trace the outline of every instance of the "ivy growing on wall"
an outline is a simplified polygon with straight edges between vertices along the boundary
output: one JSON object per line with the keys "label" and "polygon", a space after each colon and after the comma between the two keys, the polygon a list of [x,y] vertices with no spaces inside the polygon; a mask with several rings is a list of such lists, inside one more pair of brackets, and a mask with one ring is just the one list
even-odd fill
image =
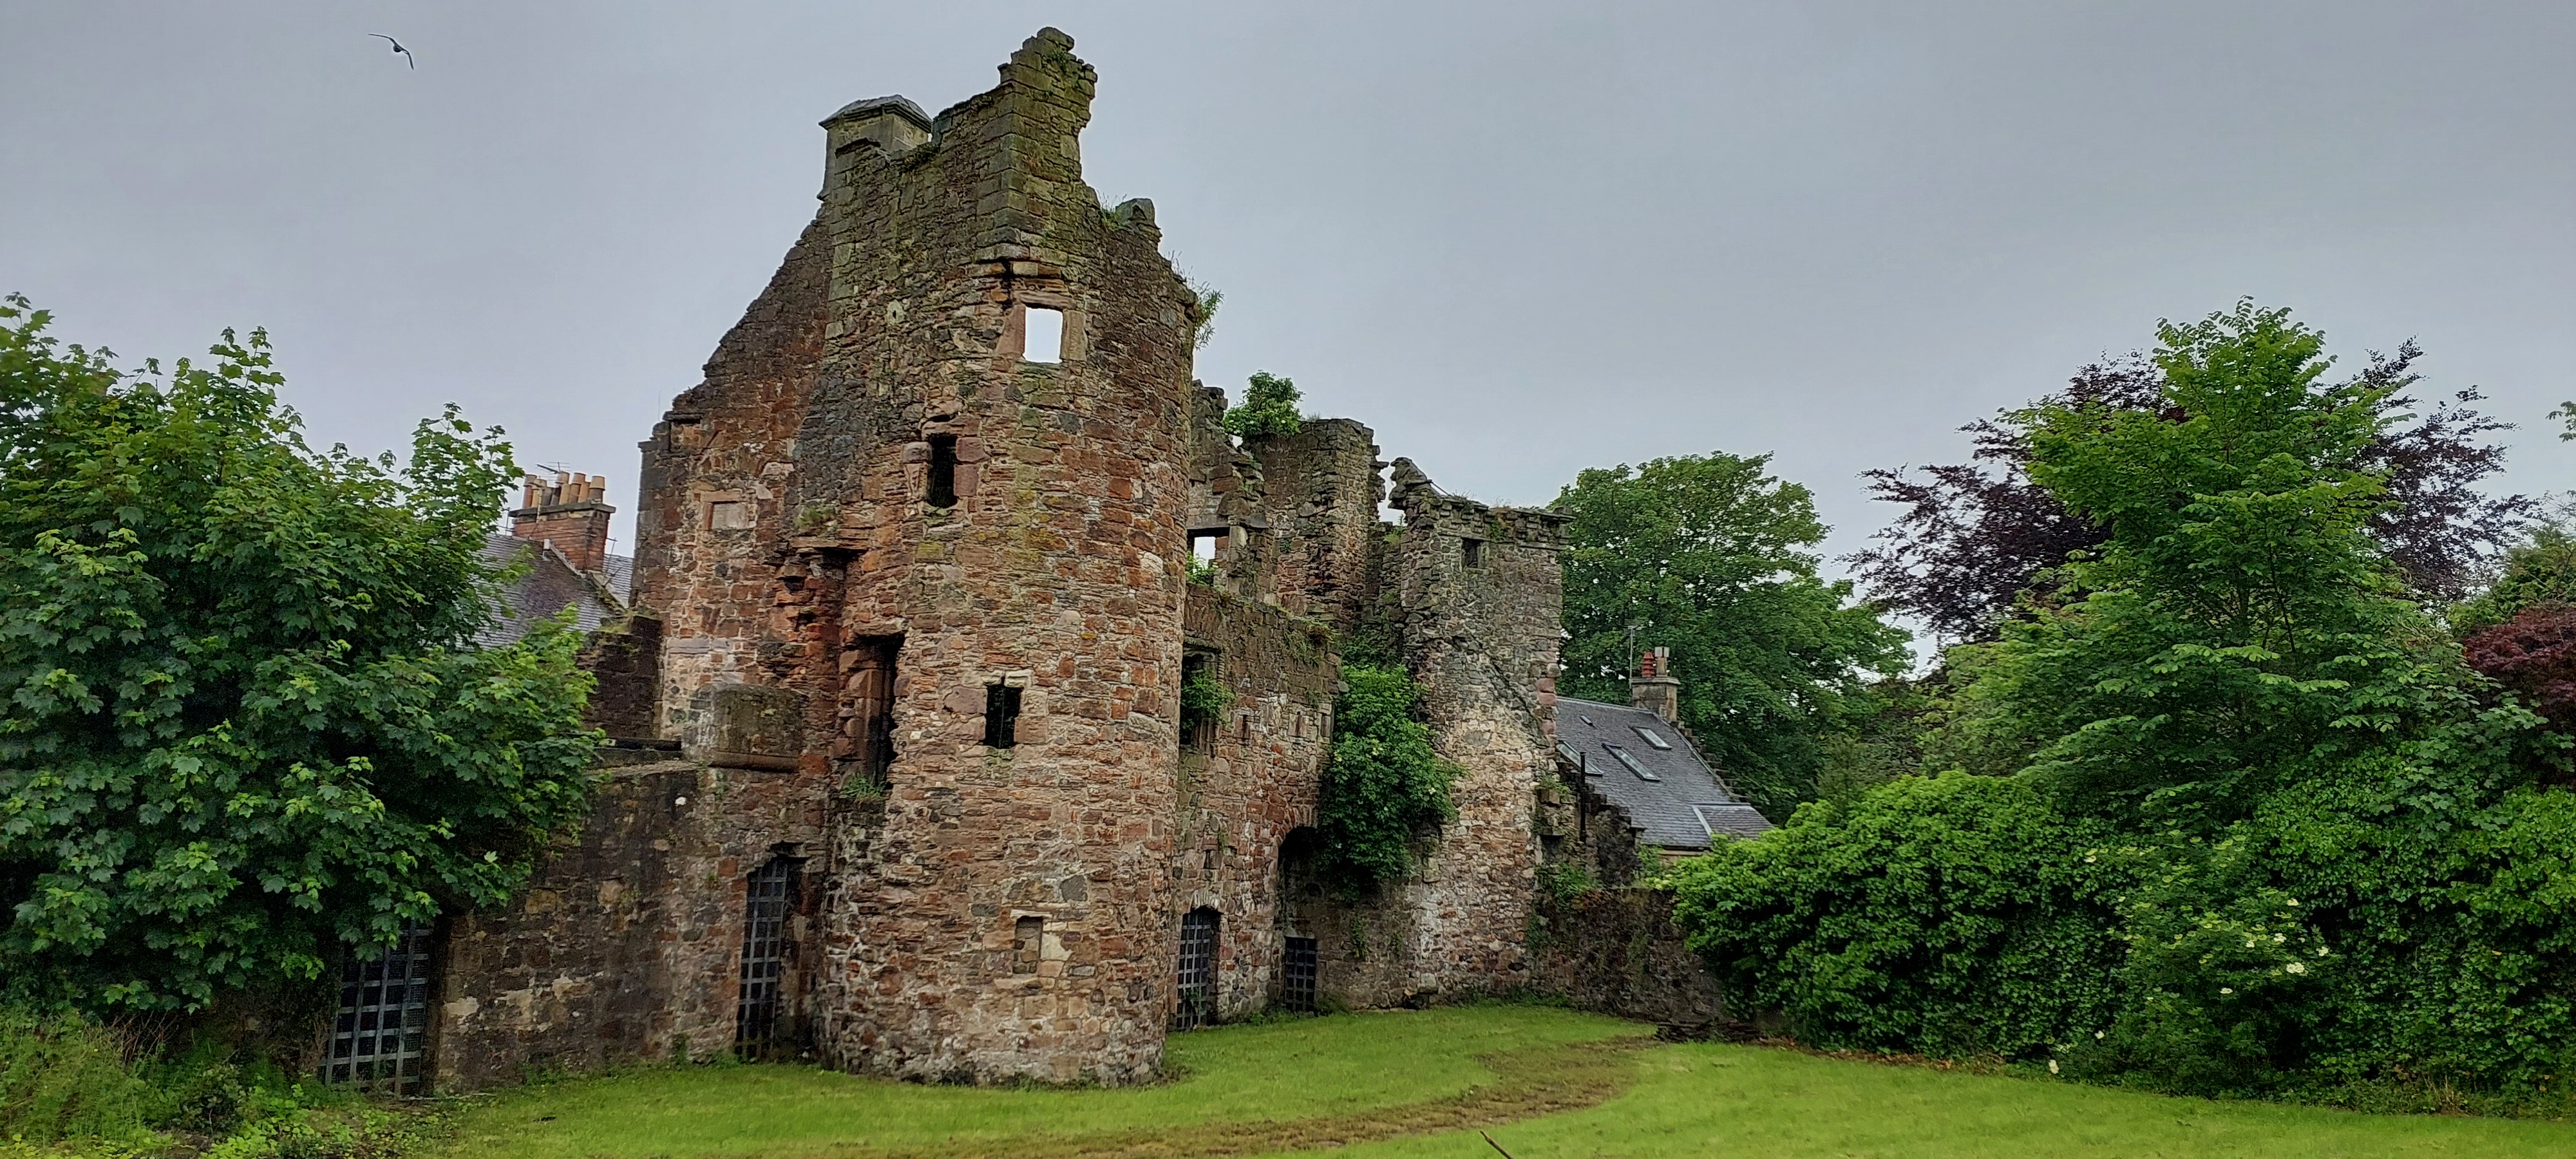
{"label": "ivy growing on wall", "polygon": [[1321,871],[1346,894],[1362,894],[1382,882],[1406,876],[1441,826],[1456,816],[1450,789],[1460,770],[1435,752],[1428,727],[1417,718],[1421,690],[1401,667],[1346,664],[1341,669],[1343,689],[1336,697],[1331,764],[1323,783],[1318,822],[1324,841]]}

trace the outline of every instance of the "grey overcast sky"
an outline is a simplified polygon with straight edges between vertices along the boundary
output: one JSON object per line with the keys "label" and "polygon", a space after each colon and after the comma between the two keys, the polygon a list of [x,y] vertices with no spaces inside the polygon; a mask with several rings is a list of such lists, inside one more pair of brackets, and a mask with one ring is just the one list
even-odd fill
{"label": "grey overcast sky", "polygon": [[[1449,489],[1504,503],[1543,503],[1580,468],[1716,449],[1774,453],[1777,472],[1814,488],[1840,553],[1885,521],[1856,478],[1866,467],[1960,459],[1959,423],[2052,390],[2082,362],[2146,344],[2158,317],[2197,317],[2248,295],[2322,326],[2348,364],[2414,336],[2436,391],[2482,385],[2493,413],[2521,423],[2507,487],[2532,493],[2576,486],[2576,454],[2542,417],[2576,389],[2576,4],[2155,2],[1402,4],[775,3],[9,0],[0,25],[0,284],[57,311],[62,335],[135,357],[199,352],[224,325],[269,328],[314,437],[366,450],[401,446],[413,421],[451,400],[510,431],[525,461],[610,475],[614,502],[632,509],[637,442],[756,292],[810,214],[824,152],[816,120],[850,99],[899,92],[934,111],[994,84],[994,66],[1041,25],[1063,27],[1102,77],[1084,159],[1103,202],[1152,197],[1174,260],[1227,295],[1201,378],[1234,391],[1257,368],[1295,377],[1316,412],[1360,417]],[[419,60],[411,70],[373,32],[398,36]]]}

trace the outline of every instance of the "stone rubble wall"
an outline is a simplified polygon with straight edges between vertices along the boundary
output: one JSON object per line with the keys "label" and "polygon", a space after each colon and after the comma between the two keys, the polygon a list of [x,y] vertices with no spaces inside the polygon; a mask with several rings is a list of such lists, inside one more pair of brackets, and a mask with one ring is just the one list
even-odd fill
{"label": "stone rubble wall", "polygon": [[1239,1018],[1263,1010],[1278,995],[1285,936],[1308,936],[1282,907],[1283,851],[1300,832],[1311,840],[1322,767],[1329,756],[1336,663],[1327,629],[1273,608],[1193,585],[1185,610],[1185,638],[1192,649],[1213,653],[1218,677],[1235,699],[1209,726],[1205,746],[1184,739],[1173,867],[1176,912],[1209,906],[1221,915],[1217,965],[1217,1018]]}
{"label": "stone rubble wall", "polygon": [[1671,1038],[1704,1038],[1716,1033],[1734,1033],[1720,987],[1697,955],[1687,949],[1683,932],[1673,919],[1674,895],[1668,890],[1631,887],[1595,889],[1565,901],[1542,900],[1533,937],[1532,990],[1562,998],[1577,1008],[1660,1024]]}
{"label": "stone rubble wall", "polygon": [[[461,915],[447,923],[431,1039],[436,1089],[452,1093],[519,1081],[536,1069],[590,1070],[642,1058],[707,1060],[733,1049],[748,874],[777,854],[807,858],[788,935],[792,947],[812,946],[823,816],[809,787],[777,774],[716,769],[675,759],[617,769],[607,777],[587,824],[546,863],[524,894],[505,912]],[[790,958],[787,994],[800,995],[815,961],[804,953]],[[789,1040],[799,1037],[813,1012],[800,1000],[785,1013]]]}

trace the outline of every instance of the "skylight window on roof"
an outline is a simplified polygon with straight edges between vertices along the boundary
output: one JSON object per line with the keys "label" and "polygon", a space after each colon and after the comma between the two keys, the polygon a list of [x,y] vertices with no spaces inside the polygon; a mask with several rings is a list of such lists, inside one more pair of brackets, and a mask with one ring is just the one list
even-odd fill
{"label": "skylight window on roof", "polygon": [[1631,726],[1633,730],[1653,748],[1659,750],[1670,750],[1672,746],[1660,733],[1653,729],[1642,726]]}
{"label": "skylight window on roof", "polygon": [[1577,718],[1586,726],[1593,726],[1595,722],[1587,715],[1577,714]]}
{"label": "skylight window on roof", "polygon": [[1620,763],[1639,778],[1648,781],[1660,781],[1660,777],[1649,771],[1645,767],[1635,756],[1619,745],[1605,743],[1603,747]]}

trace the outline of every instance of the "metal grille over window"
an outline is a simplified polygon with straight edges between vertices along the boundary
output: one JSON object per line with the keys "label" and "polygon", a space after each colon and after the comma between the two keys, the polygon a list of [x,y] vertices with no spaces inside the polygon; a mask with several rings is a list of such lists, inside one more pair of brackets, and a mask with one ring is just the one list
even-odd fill
{"label": "metal grille over window", "polygon": [[771,858],[750,877],[747,884],[746,915],[738,1004],[736,1050],[742,1057],[766,1057],[779,1046],[779,1026],[783,1005],[783,983],[788,952],[787,919],[792,908],[795,860],[784,856]]}
{"label": "metal grille over window", "polygon": [[1282,1005],[1287,1011],[1313,1013],[1318,1008],[1318,944],[1316,938],[1288,937],[1285,941]]}
{"label": "metal grille over window", "polygon": [[1178,1004],[1174,1020],[1174,1030],[1186,1030],[1205,1026],[1213,1021],[1214,1013],[1216,947],[1218,938],[1219,916],[1214,909],[1200,908],[1187,913],[1182,923],[1178,977]]}
{"label": "metal grille over window", "polygon": [[406,925],[392,947],[377,955],[363,956],[354,947],[344,955],[341,970],[341,992],[328,1046],[317,1076],[326,1083],[405,1095],[422,1094],[427,1066],[425,1039],[429,1008],[430,935],[426,926]]}

